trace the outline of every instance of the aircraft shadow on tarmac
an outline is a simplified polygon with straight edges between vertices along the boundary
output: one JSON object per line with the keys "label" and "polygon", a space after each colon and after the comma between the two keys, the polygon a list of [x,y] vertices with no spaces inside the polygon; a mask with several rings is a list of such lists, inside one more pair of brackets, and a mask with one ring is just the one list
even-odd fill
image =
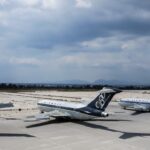
{"label": "aircraft shadow on tarmac", "polygon": [[131,114],[131,115],[136,116],[134,115],[139,115],[145,113],[150,113],[148,112],[136,111]]}
{"label": "aircraft shadow on tarmac", "polygon": [[[141,137],[146,136],[150,136],[150,133],[138,133],[122,131],[114,129],[112,129],[108,127],[102,125],[98,125],[90,122],[85,121],[73,120],[58,119],[60,120],[55,119],[57,120],[51,120],[47,121],[34,124],[26,126],[26,128],[31,128],[43,126],[57,123],[63,123],[70,122],[85,126],[91,128],[105,130],[110,132],[121,133],[121,136],[118,138],[123,139],[127,139],[140,136]],[[114,119],[96,119],[91,121],[111,121],[109,122],[113,121],[111,122],[115,121],[113,122],[120,121],[130,121],[132,120]]]}
{"label": "aircraft shadow on tarmac", "polygon": [[[83,121],[72,119],[65,119],[61,118],[63,119],[58,119],[50,120],[38,123],[26,126],[26,128],[31,128],[43,126],[57,123],[61,123],[72,122],[76,123],[77,122],[81,122]],[[131,121],[131,120],[117,119],[106,119],[108,120],[104,119],[94,119],[91,121],[105,121],[110,122],[108,121],[112,122],[115,121],[113,122],[120,121]]]}
{"label": "aircraft shadow on tarmac", "polygon": [[75,122],[81,125],[83,125],[87,127],[93,128],[100,129],[112,132],[121,133],[123,134],[118,138],[122,139],[126,139],[135,137],[140,136],[141,137],[146,136],[150,136],[150,133],[140,133],[128,132],[112,129],[105,126],[93,124],[94,123],[84,122]]}
{"label": "aircraft shadow on tarmac", "polygon": [[25,137],[34,138],[35,136],[28,134],[14,133],[0,133],[0,137]]}
{"label": "aircraft shadow on tarmac", "polygon": [[56,119],[52,120],[50,120],[38,123],[26,126],[26,128],[31,128],[43,126],[57,123],[63,123],[68,122],[68,120],[62,119],[56,120],[58,119],[54,120]]}

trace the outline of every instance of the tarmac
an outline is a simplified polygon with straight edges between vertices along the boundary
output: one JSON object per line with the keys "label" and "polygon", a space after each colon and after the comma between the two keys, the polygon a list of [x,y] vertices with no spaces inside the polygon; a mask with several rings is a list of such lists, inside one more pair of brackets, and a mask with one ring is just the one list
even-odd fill
{"label": "tarmac", "polygon": [[133,111],[121,109],[117,102],[111,102],[107,110],[106,111],[111,115],[106,118],[98,118],[88,121],[83,121],[69,120],[71,121],[63,120],[58,120],[52,119],[49,121],[27,122],[24,122],[24,117],[15,117],[1,116],[0,121],[0,150],[61,150],[75,150],[79,149],[86,150],[132,150],[149,150],[150,146],[150,113],[145,113],[137,114]]}

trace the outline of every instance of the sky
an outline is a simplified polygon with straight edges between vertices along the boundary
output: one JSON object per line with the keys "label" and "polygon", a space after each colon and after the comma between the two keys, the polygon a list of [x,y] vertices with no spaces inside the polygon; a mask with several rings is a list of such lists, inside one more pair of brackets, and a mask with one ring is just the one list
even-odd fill
{"label": "sky", "polygon": [[56,82],[66,80],[84,80],[92,82],[98,79],[126,81],[133,83],[137,82],[142,83],[150,83],[150,5],[150,1],[146,0],[81,0],[0,0],[0,82],[15,82],[20,83],[25,82],[46,82],[44,83]]}

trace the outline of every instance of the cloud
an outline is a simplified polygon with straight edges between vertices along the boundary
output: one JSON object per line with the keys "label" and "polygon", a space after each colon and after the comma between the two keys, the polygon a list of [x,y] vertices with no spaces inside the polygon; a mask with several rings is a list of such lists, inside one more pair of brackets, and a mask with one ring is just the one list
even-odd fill
{"label": "cloud", "polygon": [[[78,79],[82,79],[92,81],[100,78],[109,79],[132,80],[146,82],[150,79],[148,75],[150,73],[149,66],[150,61],[149,60],[150,54],[149,50],[150,46],[150,32],[149,28],[150,24],[150,9],[149,11],[150,2],[146,0],[143,1],[137,0],[128,1],[130,0],[111,1],[105,0],[60,0],[11,0],[0,0],[0,71],[7,72],[0,76],[1,81],[5,75],[7,76],[7,81],[35,81],[45,81]],[[6,70],[11,70],[13,77],[9,77],[10,72]],[[25,72],[31,72],[28,74]]]}
{"label": "cloud", "polygon": [[81,8],[79,7],[84,8],[88,8],[92,7],[92,5],[91,1],[87,0],[76,0],[76,7],[77,7]]}
{"label": "cloud", "polygon": [[11,64],[22,65],[33,65],[37,66],[41,64],[42,63],[38,60],[34,58],[13,58],[15,57],[9,59],[11,60],[9,61]]}
{"label": "cloud", "polygon": [[[129,9],[129,13],[122,7],[127,3],[118,4],[117,11],[115,6],[110,4],[102,1],[100,2],[96,0],[92,1],[92,6],[87,10],[83,9],[79,9],[74,6],[79,3],[87,4],[91,1],[79,1],[75,3],[68,2],[65,0],[63,5],[61,2],[50,0],[45,0],[41,1],[37,0],[30,1],[32,2],[24,1],[15,1],[14,4],[13,1],[10,2],[18,7],[12,7],[11,12],[5,11],[2,15],[6,16],[1,19],[2,25],[2,31],[0,32],[6,31],[4,33],[3,40],[10,41],[5,45],[12,47],[12,46],[32,48],[38,48],[42,49],[46,48],[51,48],[57,45],[62,45],[75,44],[79,42],[83,42],[89,40],[100,37],[108,37],[118,33],[124,34],[139,35],[145,35],[149,34],[149,27],[150,23],[148,17],[147,18],[149,12],[141,10],[138,12],[134,13],[134,11]],[[54,9],[42,9],[44,8],[56,8]],[[112,3],[115,4],[116,2]]]}

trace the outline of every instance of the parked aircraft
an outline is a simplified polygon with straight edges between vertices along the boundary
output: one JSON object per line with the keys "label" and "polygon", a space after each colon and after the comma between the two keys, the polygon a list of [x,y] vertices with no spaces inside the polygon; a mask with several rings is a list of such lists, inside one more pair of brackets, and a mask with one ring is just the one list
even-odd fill
{"label": "parked aircraft", "polygon": [[96,96],[92,101],[87,104],[82,103],[62,101],[54,100],[41,100],[38,102],[38,106],[41,112],[43,113],[40,119],[44,118],[48,118],[52,117],[57,118],[64,118],[75,119],[84,120],[91,119],[97,117],[107,117],[108,115],[109,114],[105,112],[105,110],[112,98],[115,94],[121,92],[120,90],[116,89],[103,88]]}
{"label": "parked aircraft", "polygon": [[145,112],[150,111],[150,99],[146,99],[132,98],[123,98],[125,99],[121,99],[119,103],[122,108],[127,109],[131,109],[137,111],[147,111]]}
{"label": "parked aircraft", "polygon": [[0,109],[3,108],[14,107],[13,103],[9,102],[7,103],[0,103]]}

